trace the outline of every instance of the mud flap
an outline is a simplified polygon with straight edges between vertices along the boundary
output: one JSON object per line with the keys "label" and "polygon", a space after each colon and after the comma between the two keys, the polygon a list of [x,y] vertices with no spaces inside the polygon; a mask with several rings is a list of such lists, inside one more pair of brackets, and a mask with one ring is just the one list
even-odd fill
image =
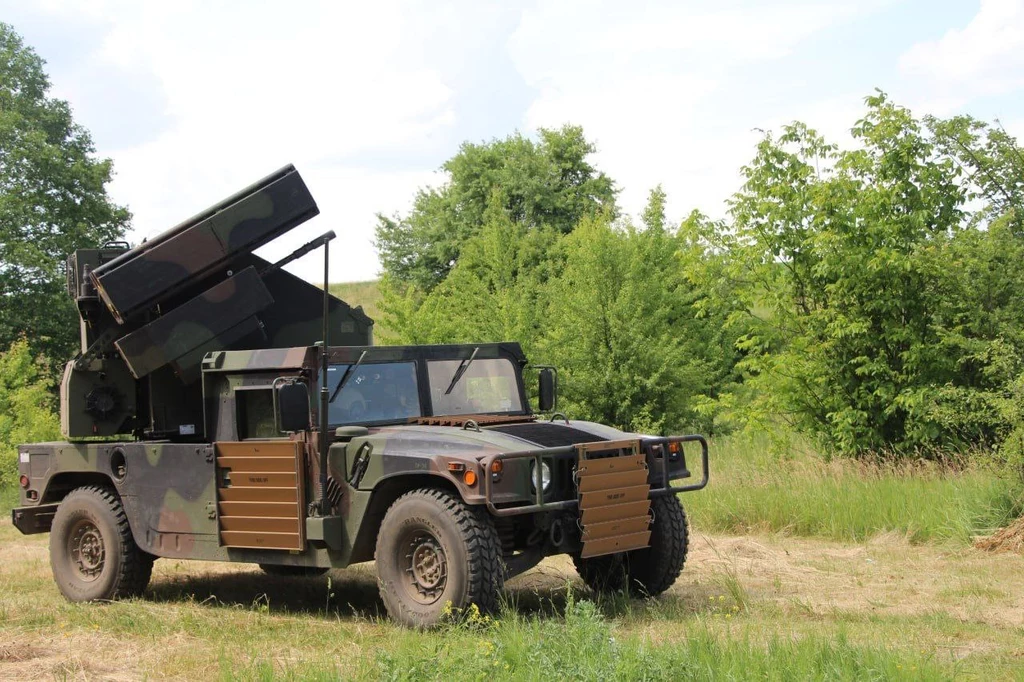
{"label": "mud flap", "polygon": [[577,444],[577,484],[583,547],[580,558],[587,558],[648,547],[650,540],[650,490],[647,465],[638,440]]}

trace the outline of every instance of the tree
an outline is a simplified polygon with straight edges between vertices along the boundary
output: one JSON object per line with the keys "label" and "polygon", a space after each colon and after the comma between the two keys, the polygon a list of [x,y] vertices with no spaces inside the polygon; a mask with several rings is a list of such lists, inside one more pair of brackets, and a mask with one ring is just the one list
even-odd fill
{"label": "tree", "polygon": [[415,289],[404,289],[387,280],[382,283],[383,308],[388,318],[388,328],[396,331],[385,341],[400,343],[443,343],[519,341],[529,353],[539,335],[544,306],[543,292],[537,266],[539,252],[549,255],[558,250],[558,236],[547,229],[529,230],[520,223],[512,222],[504,209],[506,202],[500,192],[495,192],[483,217],[480,232],[462,245],[462,254],[446,279],[427,294]]}
{"label": "tree", "polygon": [[843,152],[801,124],[788,125],[777,139],[769,134],[759,145],[754,161],[744,169],[745,185],[732,204],[738,260],[747,284],[748,307],[763,306],[768,312],[743,341],[762,406],[813,436],[830,451],[856,454],[868,451],[922,452],[991,443],[1006,429],[998,408],[1021,369],[1022,307],[1015,302],[1018,278],[1003,271],[1020,251],[1009,214],[992,223],[992,216],[1011,209],[1012,194],[1001,208],[990,203],[975,212],[967,208],[975,187],[996,175],[976,141],[960,135],[961,153],[991,170],[966,177],[943,125],[925,124],[880,94],[867,98],[868,113],[852,130],[860,148]]}
{"label": "tree", "polygon": [[548,286],[549,298],[546,319],[551,320],[539,342],[543,358],[559,366],[565,385],[566,408],[577,417],[596,420],[630,430],[654,433],[715,429],[723,395],[737,383],[735,333],[724,325],[732,310],[718,274],[725,256],[713,252],[705,238],[711,222],[696,213],[673,233],[665,214],[665,195],[659,186],[651,191],[641,226],[613,223],[607,216],[586,220],[564,240],[565,265]]}
{"label": "tree", "polygon": [[583,217],[605,212],[614,215],[616,191],[612,180],[592,166],[586,158],[596,150],[579,127],[566,126],[559,130],[540,129],[537,143],[517,133],[505,139],[483,144],[463,143],[458,154],[441,166],[450,179],[442,188],[419,191],[410,215],[390,217],[379,215],[376,237],[384,272],[397,282],[414,285],[424,291],[430,291],[446,277],[460,256],[463,244],[480,232],[495,192],[502,198],[502,208],[511,222],[528,230],[548,229],[561,234],[570,233]]}
{"label": "tree", "polygon": [[97,159],[89,133],[74,122],[68,103],[48,96],[50,86],[42,60],[9,25],[0,22],[0,347],[6,347],[22,336],[28,339],[34,355],[42,354],[56,365],[70,357],[78,347],[79,325],[73,303],[65,291],[62,263],[77,248],[95,247],[122,236],[131,217],[126,209],[111,203],[105,188],[113,173],[110,159]]}
{"label": "tree", "polygon": [[5,351],[0,353],[0,491],[6,486],[13,486],[17,478],[17,449],[18,444],[55,440],[60,434],[58,418],[54,411],[52,383],[47,367],[33,356],[26,340],[18,339]]}

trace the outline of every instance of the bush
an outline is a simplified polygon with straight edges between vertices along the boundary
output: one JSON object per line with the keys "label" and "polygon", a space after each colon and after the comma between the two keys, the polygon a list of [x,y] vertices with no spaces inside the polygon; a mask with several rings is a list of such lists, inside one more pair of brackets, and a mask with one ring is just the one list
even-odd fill
{"label": "bush", "polygon": [[[1024,308],[1019,301],[1021,271],[1014,265],[1024,253],[1012,200],[995,209],[979,195],[945,141],[970,123],[922,122],[880,95],[868,98],[868,113],[852,130],[860,148],[842,151],[800,123],[787,126],[779,137],[765,136],[754,160],[744,170],[746,183],[733,202],[737,275],[747,282],[748,308],[762,304],[769,313],[742,343],[763,415],[780,415],[827,451],[854,455],[884,452],[903,455],[983,448],[998,442],[1009,429],[1002,406],[1016,377],[1024,371]],[[959,135],[960,145],[980,145],[976,137]],[[1003,145],[995,151],[1017,158],[1019,150]]]}
{"label": "bush", "polygon": [[54,408],[53,381],[47,372],[47,366],[43,358],[33,357],[27,341],[21,339],[13,343],[6,352],[0,353],[0,489],[13,485],[17,477],[17,445],[25,443],[53,440],[60,436],[59,420]]}

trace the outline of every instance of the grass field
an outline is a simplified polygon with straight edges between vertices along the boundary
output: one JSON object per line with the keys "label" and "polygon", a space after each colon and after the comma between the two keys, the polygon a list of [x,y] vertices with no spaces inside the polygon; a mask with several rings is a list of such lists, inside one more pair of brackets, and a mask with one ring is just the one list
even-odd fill
{"label": "grass field", "polygon": [[361,282],[334,283],[329,286],[331,294],[343,300],[353,307],[362,306],[364,312],[375,321],[376,330],[379,336],[380,312],[378,307],[381,297],[377,280]]}
{"label": "grass field", "polygon": [[885,467],[844,459],[828,461],[796,443],[785,449],[785,457],[774,453],[768,440],[731,438],[713,444],[713,482],[706,494],[690,497],[688,504],[695,523],[703,529],[737,534],[770,532],[860,542],[880,533],[897,533],[911,542],[938,541],[966,544],[973,536],[989,534],[1021,515],[1024,493],[1020,481],[979,465],[955,468],[925,461]]}
{"label": "grass field", "polygon": [[130,602],[95,605],[70,605],[60,597],[50,578],[45,536],[20,537],[6,517],[0,523],[0,679],[412,679],[1024,679],[1024,556],[983,552],[970,547],[969,536],[1014,508],[1015,486],[982,469],[955,472],[913,466],[895,472],[797,454],[780,460],[754,444],[731,441],[714,446],[712,486],[686,498],[692,525],[691,552],[682,578],[660,600],[593,599],[564,558],[554,558],[509,583],[506,608],[494,620],[477,617],[428,633],[404,631],[383,620],[371,565],[332,573],[329,579],[277,579],[264,576],[255,567],[160,560],[147,596]]}

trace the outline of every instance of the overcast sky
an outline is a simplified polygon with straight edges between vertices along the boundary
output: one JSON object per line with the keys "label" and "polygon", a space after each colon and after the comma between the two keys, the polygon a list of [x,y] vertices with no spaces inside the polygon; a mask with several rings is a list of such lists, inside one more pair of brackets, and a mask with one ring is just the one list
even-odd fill
{"label": "overcast sky", "polygon": [[[374,279],[380,267],[372,244],[375,213],[405,212],[417,188],[444,181],[437,169],[466,139],[476,142],[568,123],[580,124],[599,148],[594,163],[617,181],[625,211],[638,215],[652,186],[663,184],[674,220],[696,208],[721,217],[725,200],[739,185],[738,167],[750,159],[761,130],[799,118],[839,142],[863,111],[863,98],[879,87],[918,114],[968,113],[985,120],[999,118],[1011,132],[1024,139],[1024,0],[769,2],[431,2],[188,2],[0,0],[0,13],[47,62],[54,94],[71,102],[77,120],[91,131],[99,154],[114,158],[116,177],[110,193],[134,213],[132,242],[154,235],[286,163],[295,163],[321,207],[321,215],[260,251],[267,258],[279,257],[329,228],[340,234],[332,250],[333,281]],[[323,265],[309,255],[288,269],[314,281]]]}

